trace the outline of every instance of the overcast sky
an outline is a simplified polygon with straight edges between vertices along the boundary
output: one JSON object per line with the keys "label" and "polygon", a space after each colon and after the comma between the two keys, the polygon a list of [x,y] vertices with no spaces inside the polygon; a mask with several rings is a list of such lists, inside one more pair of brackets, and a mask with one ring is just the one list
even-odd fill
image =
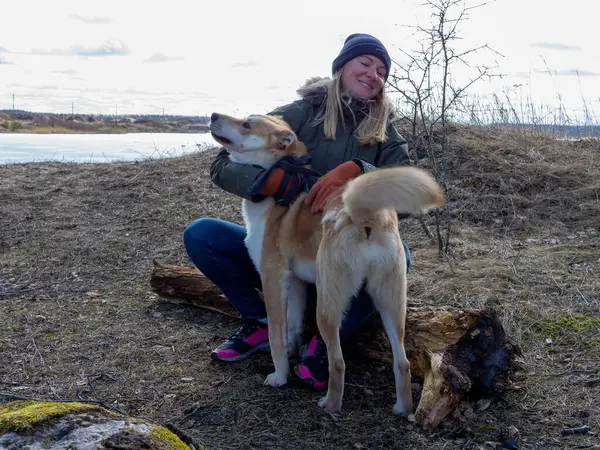
{"label": "overcast sky", "polygon": [[[113,114],[141,113],[198,114],[209,114],[213,111],[235,114],[260,113],[296,98],[295,89],[309,76],[330,76],[331,61],[337,55],[346,36],[354,32],[367,32],[381,38],[395,60],[405,61],[398,48],[408,51],[418,46],[407,25],[427,24],[429,10],[422,5],[422,0],[322,0],[314,1],[260,0],[229,0],[207,2],[172,0],[160,3],[106,0],[91,2],[64,0],[30,2],[10,2],[10,7],[3,8],[0,23],[0,109],[11,109],[13,93],[16,108],[34,111],[70,112],[73,101],[76,112]],[[530,95],[537,104],[556,105],[558,93],[569,110],[582,112],[586,100],[598,119],[600,115],[600,50],[593,35],[600,9],[599,0],[499,0],[472,11],[469,20],[461,26],[462,46],[466,48],[487,44],[503,56],[488,53],[480,56],[483,62],[498,65],[497,72],[506,75],[501,79],[476,85],[473,94],[488,95],[510,86],[523,97]],[[457,71],[455,77],[467,76],[466,72]]]}

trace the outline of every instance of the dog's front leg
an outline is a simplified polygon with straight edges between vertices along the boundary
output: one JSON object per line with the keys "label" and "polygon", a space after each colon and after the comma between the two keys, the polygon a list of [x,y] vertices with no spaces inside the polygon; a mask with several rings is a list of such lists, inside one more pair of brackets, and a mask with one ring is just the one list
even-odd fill
{"label": "dog's front leg", "polygon": [[264,297],[268,316],[270,349],[275,371],[267,376],[264,384],[274,387],[280,387],[287,383],[289,372],[287,332],[287,287],[292,274],[287,270],[278,270],[264,271],[265,275],[262,280]]}

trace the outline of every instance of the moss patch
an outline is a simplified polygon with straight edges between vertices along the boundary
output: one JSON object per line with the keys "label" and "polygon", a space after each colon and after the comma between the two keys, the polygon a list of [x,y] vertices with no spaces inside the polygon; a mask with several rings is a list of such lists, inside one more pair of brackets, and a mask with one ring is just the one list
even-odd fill
{"label": "moss patch", "polygon": [[86,411],[101,411],[109,415],[114,414],[100,407],[101,406],[75,402],[60,402],[15,401],[4,405],[0,405],[0,433],[14,431],[30,430],[35,425],[46,421],[50,419],[64,416],[70,413]]}
{"label": "moss patch", "polygon": [[161,426],[156,426],[151,429],[149,436],[157,445],[160,445],[160,448],[164,448],[170,450],[188,450],[191,448],[183,442],[179,437],[170,431],[166,428]]}
{"label": "moss patch", "polygon": [[555,338],[567,336],[576,336],[583,338],[595,343],[600,343],[600,317],[594,313],[586,312],[587,313],[573,314],[562,313],[555,317],[541,321],[536,326],[537,331],[544,334],[548,337]]}

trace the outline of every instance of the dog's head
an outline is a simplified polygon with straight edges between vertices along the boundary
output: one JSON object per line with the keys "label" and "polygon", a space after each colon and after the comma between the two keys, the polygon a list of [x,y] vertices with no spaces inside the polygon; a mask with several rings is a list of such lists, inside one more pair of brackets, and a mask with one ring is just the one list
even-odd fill
{"label": "dog's head", "polygon": [[260,115],[253,115],[240,119],[217,113],[213,113],[211,117],[210,130],[213,138],[228,150],[233,161],[245,164],[257,165],[268,169],[284,156],[302,156],[307,152],[306,148],[298,139],[287,123],[280,116]]}

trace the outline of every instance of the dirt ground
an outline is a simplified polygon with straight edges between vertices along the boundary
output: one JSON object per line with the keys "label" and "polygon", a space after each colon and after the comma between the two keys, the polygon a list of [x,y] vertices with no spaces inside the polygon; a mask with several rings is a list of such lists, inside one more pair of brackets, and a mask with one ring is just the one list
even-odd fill
{"label": "dirt ground", "polygon": [[[524,368],[514,388],[501,397],[473,404],[467,402],[436,431],[427,432],[391,414],[394,390],[392,369],[349,351],[343,413],[335,417],[320,410],[315,403],[321,395],[293,382],[278,391],[261,384],[272,365],[268,353],[232,365],[210,361],[210,351],[235,330],[237,321],[220,314],[161,301],[148,287],[154,259],[166,264],[190,264],[180,239],[185,226],[197,217],[216,217],[241,223],[240,201],[211,184],[208,170],[213,153],[133,163],[103,164],[20,164],[0,166],[0,402],[15,396],[38,399],[100,401],[112,408],[174,426],[209,449],[306,448],[353,449],[483,449],[514,438],[521,449],[600,448],[600,183],[600,142],[572,143],[479,128],[460,128],[451,137],[452,154],[448,155],[447,175],[451,236],[450,255],[440,261],[436,244],[429,241],[417,220],[410,218],[401,222],[401,231],[412,252],[413,264],[409,279],[410,303],[467,308],[489,307],[497,310],[507,331],[524,350]],[[591,426],[586,434],[563,435],[563,429]]]}

